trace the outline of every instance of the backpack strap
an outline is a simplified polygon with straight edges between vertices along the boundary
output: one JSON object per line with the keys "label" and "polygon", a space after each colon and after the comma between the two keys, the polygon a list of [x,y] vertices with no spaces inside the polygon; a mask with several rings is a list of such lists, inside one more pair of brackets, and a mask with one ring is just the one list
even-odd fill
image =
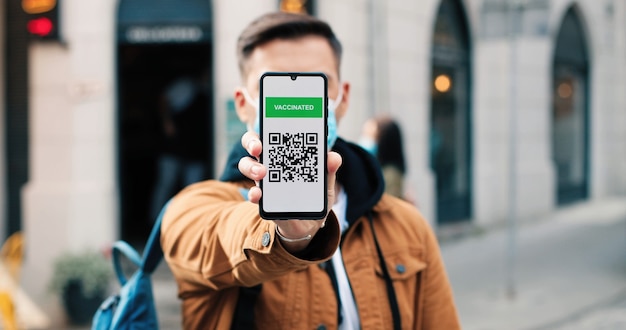
{"label": "backpack strap", "polygon": [[150,235],[144,250],[142,263],[141,264],[141,270],[147,274],[151,274],[156,268],[159,264],[163,257],[163,253],[160,242],[161,234],[161,224],[163,216],[170,202],[169,200],[163,207],[160,212],[154,224]]}
{"label": "backpack strap", "polygon": [[141,264],[141,258],[137,251],[124,241],[119,240],[115,242],[112,247],[112,260],[117,278],[122,286],[126,284],[127,280],[122,268],[121,263],[121,258],[120,254],[124,255],[128,259],[139,268]]}
{"label": "backpack strap", "polygon": [[370,223],[373,237],[380,262],[380,266],[384,276],[387,291],[391,310],[393,319],[393,326],[394,330],[399,330],[402,328],[401,323],[401,318],[400,314],[399,307],[392,280],[388,270],[387,265],[377,239],[374,226],[372,213],[368,212],[369,221]]}

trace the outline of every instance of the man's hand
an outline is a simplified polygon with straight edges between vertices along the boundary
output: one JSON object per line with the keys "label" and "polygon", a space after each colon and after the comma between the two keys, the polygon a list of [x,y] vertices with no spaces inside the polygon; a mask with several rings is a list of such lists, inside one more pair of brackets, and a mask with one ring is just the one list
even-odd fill
{"label": "man's hand", "polygon": [[[267,173],[267,168],[258,161],[260,155],[262,151],[262,144],[257,134],[253,132],[248,131],[242,137],[241,141],[243,146],[251,156],[256,158],[256,160],[250,157],[243,157],[239,162],[238,167],[242,174],[250,179],[255,181],[257,185],[251,188],[248,194],[249,200],[254,203],[258,203],[262,195],[258,182],[264,178]],[[283,236],[289,238],[301,238],[311,234],[313,237],[326,221],[326,218],[319,220],[280,220],[274,221],[278,227],[278,229]],[[335,200],[335,183],[336,173],[342,162],[341,156],[337,153],[332,151],[328,153],[327,161],[328,179],[328,209],[330,212]],[[304,250],[310,241],[287,242],[282,241],[283,246],[292,253]]]}

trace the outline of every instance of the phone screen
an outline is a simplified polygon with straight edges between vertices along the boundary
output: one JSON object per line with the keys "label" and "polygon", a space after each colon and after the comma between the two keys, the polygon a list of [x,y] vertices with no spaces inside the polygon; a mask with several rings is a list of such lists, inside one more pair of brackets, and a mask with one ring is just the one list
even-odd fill
{"label": "phone screen", "polygon": [[266,219],[322,219],[327,213],[327,145],[326,141],[327,109],[327,78],[321,73],[266,73],[261,77],[260,88],[260,131],[263,148],[260,161],[267,167],[268,173],[260,183],[263,194],[259,204],[261,216]]}

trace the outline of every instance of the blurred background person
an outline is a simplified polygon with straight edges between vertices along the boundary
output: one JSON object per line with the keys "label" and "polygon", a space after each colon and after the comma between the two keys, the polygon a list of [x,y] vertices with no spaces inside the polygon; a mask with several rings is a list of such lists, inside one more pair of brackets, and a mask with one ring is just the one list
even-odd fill
{"label": "blurred background person", "polygon": [[403,147],[401,130],[399,125],[394,119],[386,115],[368,119],[364,124],[362,131],[362,136],[360,140],[360,146],[376,156],[381,166],[385,182],[385,192],[394,196],[401,198],[405,198],[404,189],[404,179],[406,171],[406,165]]}
{"label": "blurred background person", "polygon": [[162,95],[159,105],[163,133],[162,148],[158,162],[157,179],[153,192],[151,204],[151,219],[154,221],[165,202],[181,188],[202,180],[206,178],[205,167],[204,163],[208,140],[206,127],[208,98],[202,87],[202,78],[200,74],[187,74],[175,79],[167,86]]}

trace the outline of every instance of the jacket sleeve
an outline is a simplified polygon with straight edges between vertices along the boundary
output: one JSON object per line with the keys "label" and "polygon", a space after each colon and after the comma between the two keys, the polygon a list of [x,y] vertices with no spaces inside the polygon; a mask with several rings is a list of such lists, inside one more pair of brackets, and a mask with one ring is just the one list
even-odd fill
{"label": "jacket sleeve", "polygon": [[284,249],[275,234],[275,224],[271,221],[265,221],[259,217],[258,206],[245,200],[236,184],[215,181],[205,181],[188,187],[173,198],[163,218],[161,240],[164,256],[179,284],[183,296],[186,290],[200,290],[204,288],[219,290],[235,286],[252,286],[302,268],[330,259],[339,244],[339,225],[334,215],[330,214],[324,227],[315,235],[308,248],[297,256],[292,255]]}
{"label": "jacket sleeve", "polygon": [[427,265],[423,275],[423,320],[423,329],[461,329],[457,312],[454,302],[452,290],[445,269],[437,239],[430,226],[426,225],[425,238],[426,257]]}

